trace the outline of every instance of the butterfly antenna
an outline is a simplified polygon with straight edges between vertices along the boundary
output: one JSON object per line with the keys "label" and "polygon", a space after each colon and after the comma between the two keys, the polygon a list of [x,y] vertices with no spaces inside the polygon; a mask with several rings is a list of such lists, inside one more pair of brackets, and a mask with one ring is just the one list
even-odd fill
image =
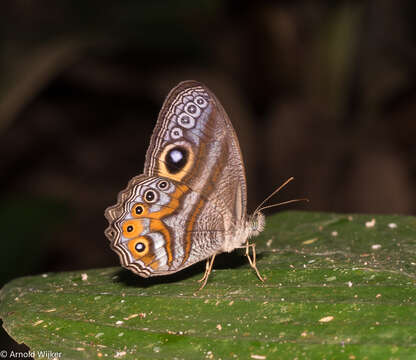
{"label": "butterfly antenna", "polygon": [[289,204],[291,203],[304,201],[309,202],[309,199],[307,198],[301,198],[297,199],[294,199],[282,202],[275,204],[270,205],[262,207],[257,210],[255,210],[259,212],[266,209],[283,205]]}
{"label": "butterfly antenna", "polygon": [[268,196],[260,203],[254,212],[253,215],[257,213],[263,209],[266,209],[263,207],[262,209],[262,207],[266,202],[283,188],[295,178],[293,177],[291,177],[288,179],[281,185]]}

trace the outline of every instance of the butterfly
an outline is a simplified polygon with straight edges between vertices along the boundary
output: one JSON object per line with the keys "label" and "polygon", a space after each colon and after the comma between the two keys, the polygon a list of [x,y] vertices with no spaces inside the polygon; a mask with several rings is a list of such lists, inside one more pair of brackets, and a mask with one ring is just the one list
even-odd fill
{"label": "butterfly", "polygon": [[111,248],[119,255],[122,266],[143,277],[166,275],[174,273],[202,260],[208,260],[200,289],[205,286],[217,254],[231,251],[237,248],[245,248],[249,263],[261,281],[264,281],[256,266],[255,243],[249,243],[249,239],[264,230],[265,218],[259,207],[251,216],[247,216],[247,195],[245,169],[238,140],[230,120],[218,99],[205,85],[195,81],[183,81],[171,90],[163,104],[146,155],[143,174],[133,177],[125,189],[119,193],[117,203],[104,211],[109,224],[104,233],[111,242]]}

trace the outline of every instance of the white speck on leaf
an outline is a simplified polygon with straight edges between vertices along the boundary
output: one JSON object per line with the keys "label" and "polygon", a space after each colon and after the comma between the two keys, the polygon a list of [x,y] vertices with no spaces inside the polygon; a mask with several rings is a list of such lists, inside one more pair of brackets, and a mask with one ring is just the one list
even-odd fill
{"label": "white speck on leaf", "polygon": [[331,235],[335,237],[338,236],[338,232],[336,231],[332,231]]}
{"label": "white speck on leaf", "polygon": [[86,273],[82,273],[81,276],[82,281],[86,281],[88,279],[88,275]]}
{"label": "white speck on leaf", "polygon": [[388,227],[392,229],[397,228],[397,224],[395,223],[390,223],[389,222]]}
{"label": "white speck on leaf", "polygon": [[347,285],[349,286],[347,287],[352,287],[353,285],[354,284],[350,281],[348,281]]}
{"label": "white speck on leaf", "polygon": [[335,318],[332,316],[327,316],[322,318],[318,321],[320,322],[323,323],[326,323],[331,321]]}
{"label": "white speck on leaf", "polygon": [[253,359],[259,360],[263,360],[266,359],[266,356],[262,355],[251,354],[251,356],[249,356]]}
{"label": "white speck on leaf", "polygon": [[118,325],[122,325],[124,322],[120,320],[118,320],[118,322],[117,320],[115,324]]}
{"label": "white speck on leaf", "polygon": [[376,219],[374,218],[372,219],[370,220],[372,221],[367,221],[365,224],[365,225],[367,228],[371,228],[375,226],[376,222]]}
{"label": "white speck on leaf", "polygon": [[307,245],[312,244],[318,240],[318,238],[311,238],[313,239],[309,239],[302,242],[303,245]]}
{"label": "white speck on leaf", "polygon": [[373,250],[378,250],[382,247],[381,244],[373,244],[372,247]]}
{"label": "white speck on leaf", "polygon": [[[124,321],[125,319],[126,321],[136,317],[140,315],[136,313],[134,314],[132,314],[127,317],[124,317]],[[145,317],[144,315],[143,317]]]}

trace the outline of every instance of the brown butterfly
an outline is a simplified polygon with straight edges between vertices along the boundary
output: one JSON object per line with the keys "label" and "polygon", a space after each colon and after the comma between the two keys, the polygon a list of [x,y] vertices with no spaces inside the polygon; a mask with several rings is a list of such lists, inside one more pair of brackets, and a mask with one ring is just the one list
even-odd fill
{"label": "brown butterfly", "polygon": [[[264,229],[265,219],[259,208],[249,217],[246,211],[247,199],[245,170],[237,136],[225,111],[215,95],[204,85],[195,81],[185,81],[176,86],[168,95],[161,110],[147,151],[143,174],[132,178],[125,189],[119,193],[117,204],[106,209],[105,216],[110,224],[104,233],[111,242],[112,249],[119,255],[122,266],[143,277],[172,274],[204,259],[208,259],[200,290],[205,286],[217,254],[244,247],[250,264],[261,281],[263,280],[256,266],[255,245],[249,243],[248,239],[259,234]],[[248,254],[251,247],[253,255]]]}

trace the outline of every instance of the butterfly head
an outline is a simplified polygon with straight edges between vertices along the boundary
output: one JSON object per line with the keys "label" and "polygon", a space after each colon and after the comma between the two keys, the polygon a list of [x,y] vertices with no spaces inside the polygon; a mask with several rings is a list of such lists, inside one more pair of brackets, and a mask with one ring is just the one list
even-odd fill
{"label": "butterfly head", "polygon": [[265,216],[259,211],[255,211],[249,218],[248,224],[249,226],[249,233],[248,238],[259,235],[264,229],[265,227]]}

